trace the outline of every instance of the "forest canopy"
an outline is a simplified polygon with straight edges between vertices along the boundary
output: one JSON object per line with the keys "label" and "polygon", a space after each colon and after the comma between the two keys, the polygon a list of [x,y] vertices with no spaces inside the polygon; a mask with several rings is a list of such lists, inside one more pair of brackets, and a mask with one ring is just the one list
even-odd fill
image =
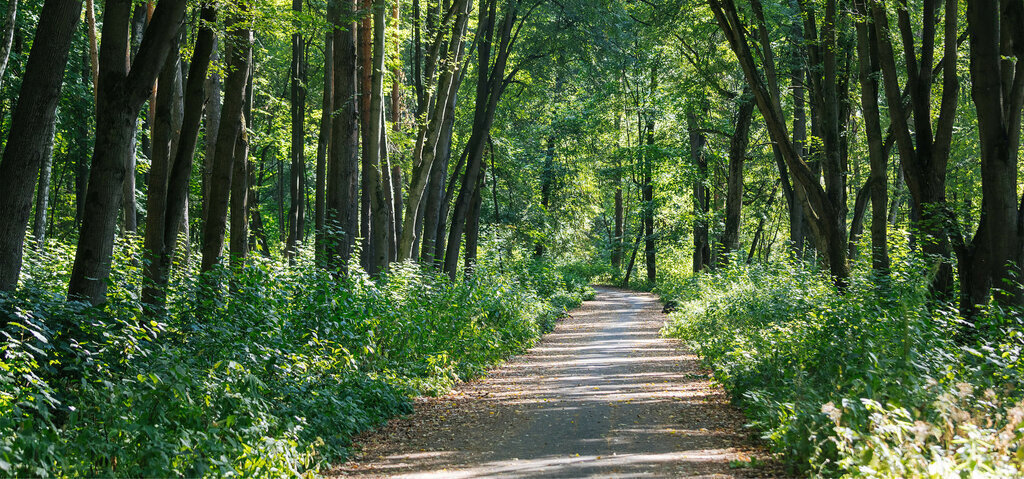
{"label": "forest canopy", "polygon": [[0,476],[310,475],[344,457],[350,436],[408,409],[410,397],[444,390],[529,347],[598,282],[654,291],[677,306],[664,331],[689,342],[793,471],[820,475],[941,477],[970,470],[1007,478],[1024,472],[1024,285],[1024,198],[1019,182],[1024,83],[1024,3],[1017,0],[0,0],[0,308]]}

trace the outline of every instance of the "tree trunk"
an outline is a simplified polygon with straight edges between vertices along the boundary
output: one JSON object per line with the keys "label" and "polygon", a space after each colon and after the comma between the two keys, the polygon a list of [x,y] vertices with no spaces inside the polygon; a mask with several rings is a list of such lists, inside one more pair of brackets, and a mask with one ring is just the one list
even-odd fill
{"label": "tree trunk", "polygon": [[[1008,5],[990,0],[970,2],[967,15],[970,38],[972,97],[977,109],[978,126],[981,149],[982,203],[980,223],[972,240],[961,253],[961,311],[967,318],[973,318],[991,297],[998,305],[1015,306],[1021,304],[1020,277],[1023,202],[1018,208],[1018,149],[1020,145],[1021,118],[1024,96],[1024,46],[1017,43],[1024,31],[1019,23],[1024,10],[1021,5],[1012,2]],[[975,331],[964,331],[970,337]]]}
{"label": "tree trunk", "polygon": [[[898,22],[904,42],[904,61],[908,76],[908,85],[913,121],[913,134],[910,128],[910,122],[903,108],[889,108],[892,132],[895,136],[906,183],[913,199],[912,212],[920,214],[913,222],[919,233],[923,252],[933,259],[932,295],[941,300],[952,297],[953,278],[950,237],[953,219],[946,202],[945,189],[946,177],[959,85],[956,69],[958,1],[947,0],[944,44],[945,54],[942,93],[939,115],[933,132],[932,109],[932,68],[935,44],[937,0],[927,0],[924,6],[920,62],[914,52],[915,36],[906,10],[900,9]],[[876,45],[885,94],[889,105],[903,105],[886,8],[875,0],[871,0],[871,9]]]}
{"label": "tree trunk", "polygon": [[493,66],[490,61],[495,15],[498,6],[492,1],[489,8],[481,7],[479,29],[482,33],[478,33],[478,56],[479,62],[476,107],[471,135],[466,147],[466,169],[455,205],[444,260],[444,270],[451,278],[455,279],[462,237],[466,224],[467,215],[482,166],[485,141],[490,133],[498,102],[508,84],[509,80],[505,78],[508,59],[513,46],[512,30],[518,15],[518,2],[513,2],[506,7],[508,9],[497,29],[501,37]]}
{"label": "tree trunk", "polygon": [[44,160],[39,174],[38,187],[36,195],[36,202],[33,226],[33,235],[36,247],[40,251],[44,250],[47,222],[47,209],[49,202],[49,193],[50,189],[53,157],[52,148],[54,135],[55,123],[50,123],[48,135],[51,139],[46,144],[45,150],[43,154]]}
{"label": "tree trunk", "polygon": [[[870,191],[872,207],[871,235],[872,239],[872,266],[875,273],[882,276],[887,275],[890,265],[887,244],[887,209],[888,205],[887,166],[888,159],[882,136],[878,99],[879,91],[878,79],[880,69],[878,59],[877,42],[871,42],[872,28],[868,23],[870,19],[856,23],[859,77],[861,89],[861,107],[865,121],[865,132],[867,139],[870,167]],[[865,18],[869,18],[866,0],[857,0],[856,4],[857,12]]]}
{"label": "tree trunk", "polygon": [[174,82],[179,78],[180,56],[176,47],[168,55],[158,81],[164,86],[158,90],[152,134],[152,153],[149,184],[147,194],[147,205],[146,228],[144,242],[144,268],[146,280],[143,290],[143,303],[154,309],[162,309],[164,296],[161,290],[164,283],[160,280],[162,259],[166,249],[164,244],[167,210],[168,184],[172,161],[176,154],[172,146],[177,140],[177,134],[181,126],[173,124],[173,114],[175,95]]}
{"label": "tree trunk", "polygon": [[217,132],[207,204],[207,213],[204,219],[201,272],[206,273],[219,263],[223,254],[229,207],[229,200],[232,189],[233,162],[236,156],[235,150],[245,127],[243,113],[245,105],[245,92],[250,71],[249,64],[253,39],[252,31],[240,25],[235,24],[230,31],[231,40],[228,44],[226,52],[229,63],[228,73],[225,80],[223,104]]}
{"label": "tree trunk", "polygon": [[839,217],[839,209],[819,183],[819,178],[807,164],[790,140],[779,102],[770,96],[745,36],[745,27],[741,22],[733,0],[708,0],[719,24],[729,41],[732,49],[739,59],[747,81],[753,93],[772,139],[779,147],[794,182],[803,188],[806,213],[817,243],[823,246],[828,265],[837,287],[845,291],[850,272],[847,260],[847,238],[845,232],[845,217]]}
{"label": "tree trunk", "polygon": [[443,70],[439,78],[436,89],[429,103],[433,103],[433,110],[430,114],[429,123],[418,133],[413,162],[414,166],[408,190],[408,203],[398,245],[398,260],[405,260],[411,258],[416,234],[415,222],[422,206],[423,194],[437,155],[441,130],[447,116],[454,115],[454,111],[449,109],[451,97],[457,93],[457,82],[463,54],[470,9],[473,3],[469,0],[459,0],[453,7],[457,13],[452,32],[452,37],[447,50],[452,67]]}
{"label": "tree trunk", "polygon": [[176,39],[184,18],[186,4],[185,0],[165,0],[157,7],[135,59],[129,69],[124,59],[128,50],[128,31],[132,2],[128,0],[108,0],[104,13],[103,40],[100,55],[100,72],[96,140],[83,214],[83,220],[68,292],[68,299],[83,299],[95,305],[105,302],[106,282],[109,275],[118,207],[122,202],[123,187],[126,175],[135,173],[127,171],[125,159],[128,154],[139,111],[146,100],[170,50],[177,47]]}
{"label": "tree trunk", "polygon": [[[547,219],[550,214],[551,198],[554,180],[555,146],[555,137],[549,135],[546,140],[547,146],[544,162],[541,174],[541,204],[543,208],[540,226],[542,238],[535,241],[534,258],[540,258],[544,256],[546,250],[546,246],[543,237],[547,235]],[[479,173],[482,177],[483,172]]]}
{"label": "tree trunk", "polygon": [[389,180],[390,171],[386,168],[387,158],[381,154],[387,150],[381,148],[386,139],[384,127],[383,93],[386,16],[384,0],[375,0],[373,6],[373,52],[371,61],[367,65],[372,69],[370,89],[365,92],[369,97],[370,103],[368,112],[370,117],[368,137],[369,143],[364,146],[363,196],[370,200],[370,235],[367,272],[372,275],[378,275],[386,269],[390,260],[390,243],[388,238],[393,232],[394,222],[391,209],[393,203],[389,203],[384,190]]}
{"label": "tree trunk", "polygon": [[315,208],[315,246],[317,262],[322,265],[325,258],[325,237],[327,166],[328,147],[330,142],[333,105],[334,76],[333,71],[334,65],[333,50],[334,42],[332,33],[328,33],[325,40],[324,61],[324,85],[322,101],[322,111],[316,161]]}
{"label": "tree trunk", "polygon": [[2,41],[0,44],[0,81],[2,79],[7,67],[14,40],[14,34],[16,27],[16,19],[18,7],[18,0],[9,0],[7,13],[5,17]]}
{"label": "tree trunk", "polygon": [[[292,36],[291,87],[291,176],[289,185],[290,205],[288,221],[289,231],[285,251],[290,263],[294,264],[297,244],[303,240],[305,216],[305,130],[306,86],[307,69],[305,59],[305,46],[302,34],[296,31]],[[292,0],[292,12],[301,13],[303,0]]]}
{"label": "tree trunk", "polygon": [[467,221],[465,247],[464,273],[467,278],[473,276],[476,266],[478,254],[482,199],[482,192],[484,185],[484,171],[482,170],[478,180],[471,206],[467,216]]}
{"label": "tree trunk", "polygon": [[693,181],[693,205],[694,209],[693,238],[693,250],[692,269],[694,273],[706,270],[711,264],[711,250],[710,245],[708,219],[710,212],[710,200],[707,188],[708,174],[708,162],[704,150],[706,143],[706,138],[698,127],[696,114],[692,110],[687,112],[687,126],[689,131],[690,155],[696,170],[696,176]]}
{"label": "tree trunk", "polygon": [[737,112],[735,118],[735,127],[733,135],[730,141],[726,204],[726,215],[725,228],[720,239],[719,266],[727,264],[731,255],[739,249],[739,240],[743,200],[744,180],[743,169],[749,143],[749,134],[755,105],[749,93],[738,98]]}
{"label": "tree trunk", "polygon": [[[244,266],[249,250],[250,191],[249,186],[249,128],[252,123],[253,65],[252,46],[247,49],[246,65],[249,71],[244,94],[243,110],[239,132],[237,136],[233,154],[232,165],[233,170],[232,175],[230,199],[230,225],[229,262],[233,270],[237,272]],[[284,218],[282,213],[278,218]]]}
{"label": "tree trunk", "polygon": [[[204,161],[202,173],[202,205],[201,218],[205,220],[208,212],[210,193],[213,174],[214,159],[216,155],[217,135],[220,129],[222,109],[222,100],[221,96],[222,88],[221,78],[217,69],[212,69],[205,81],[205,101],[206,105],[204,125]],[[218,46],[219,42],[218,37],[214,34],[210,63],[215,65],[219,59]]]}
{"label": "tree trunk", "polygon": [[[161,305],[165,302],[164,290],[167,284],[170,266],[180,231],[183,232],[188,245],[188,208],[189,186],[192,171],[193,159],[198,140],[198,134],[210,92],[206,91],[209,68],[216,45],[216,36],[211,26],[217,21],[217,9],[211,2],[205,2],[202,6],[201,18],[203,22],[198,33],[183,94],[183,113],[177,143],[168,176],[166,208],[162,230],[163,236],[158,245],[155,237],[151,254],[156,254],[157,259],[155,267],[152,263],[147,266],[147,281],[154,286],[151,301],[146,301],[147,294],[144,289],[144,302],[153,305]],[[212,122],[208,120],[214,116],[207,110],[207,129],[212,128]],[[208,109],[219,109],[219,105],[210,105]],[[213,132],[208,132],[208,140],[213,137]],[[147,223],[147,241],[150,227]]]}
{"label": "tree trunk", "polygon": [[341,22],[342,17],[349,19],[354,17],[356,6],[354,0],[338,0],[333,3],[330,15],[334,29],[334,113],[327,171],[327,194],[326,219],[328,232],[327,247],[328,266],[336,271],[346,272],[358,230],[358,197],[357,193],[359,128],[356,105],[357,97],[356,93],[357,81],[354,24]]}

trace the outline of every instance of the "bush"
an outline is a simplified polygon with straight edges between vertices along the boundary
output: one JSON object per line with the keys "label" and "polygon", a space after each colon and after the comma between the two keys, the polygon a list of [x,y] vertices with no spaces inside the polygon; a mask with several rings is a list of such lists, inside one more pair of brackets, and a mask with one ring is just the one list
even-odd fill
{"label": "bush", "polygon": [[[294,268],[256,259],[238,273],[214,272],[227,283],[218,292],[204,291],[195,279],[195,259],[177,265],[168,292],[169,314],[155,318],[146,317],[138,300],[141,281],[137,247],[125,241],[118,248],[108,304],[102,310],[64,301],[60,293],[71,254],[57,245],[28,257],[20,291],[0,297],[0,311],[8,315],[0,334],[0,475],[51,476],[308,476],[345,455],[350,436],[410,410],[410,396],[436,394],[531,346],[545,329],[586,293],[585,284],[563,278],[559,269],[547,264],[520,263],[507,274],[482,264],[471,279],[458,282],[411,264],[401,265],[373,281],[357,270],[349,279],[338,279],[311,264],[309,251]],[[195,298],[216,298],[203,304]]]}
{"label": "bush", "polygon": [[864,271],[855,274],[848,292],[840,296],[825,275],[796,265],[738,266],[661,286],[662,296],[680,302],[664,333],[686,340],[713,370],[716,378],[748,413],[754,425],[795,470],[831,477],[947,477],[974,470],[988,477],[1014,477],[1024,473],[1024,428],[1021,423],[1021,381],[1024,374],[1020,322],[995,313],[987,327],[997,339],[966,349],[953,341],[959,322],[952,307],[935,307],[926,298],[926,279],[909,272],[922,270],[912,257],[893,272],[891,279],[874,278]]}

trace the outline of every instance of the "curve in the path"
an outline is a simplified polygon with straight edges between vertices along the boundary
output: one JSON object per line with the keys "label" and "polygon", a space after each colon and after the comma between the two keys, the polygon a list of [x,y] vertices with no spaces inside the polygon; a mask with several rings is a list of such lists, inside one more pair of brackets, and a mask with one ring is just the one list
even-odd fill
{"label": "curve in the path", "polygon": [[562,322],[536,348],[489,373],[485,379],[466,384],[448,396],[420,401],[415,414],[393,422],[383,429],[359,439],[363,451],[350,462],[331,471],[330,475],[345,476],[422,478],[531,477],[725,477],[773,476],[768,469],[735,467],[764,454],[752,444],[741,415],[729,405],[724,393],[711,385],[697,358],[675,341],[661,337],[659,331],[664,319],[655,296],[600,287],[598,296]]}

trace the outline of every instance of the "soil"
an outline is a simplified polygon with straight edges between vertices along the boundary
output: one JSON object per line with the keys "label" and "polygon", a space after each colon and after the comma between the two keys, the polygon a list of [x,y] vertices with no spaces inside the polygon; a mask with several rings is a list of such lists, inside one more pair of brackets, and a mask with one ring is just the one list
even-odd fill
{"label": "soil", "polygon": [[564,320],[533,349],[443,397],[418,399],[414,413],[355,439],[357,451],[349,462],[325,472],[332,477],[471,478],[572,477],[782,477],[780,468],[744,426],[744,416],[730,404],[725,393],[711,382],[709,372],[700,366],[699,359],[677,341],[661,337],[659,333],[665,319],[656,296],[608,288],[598,288],[598,295]]}

